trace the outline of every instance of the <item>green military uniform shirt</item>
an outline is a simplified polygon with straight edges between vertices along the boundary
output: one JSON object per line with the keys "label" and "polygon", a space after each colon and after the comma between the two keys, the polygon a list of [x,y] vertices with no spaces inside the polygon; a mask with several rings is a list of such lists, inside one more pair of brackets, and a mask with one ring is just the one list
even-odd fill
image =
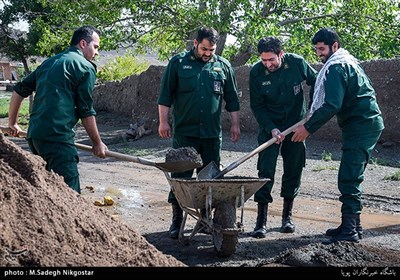
{"label": "green military uniform shirt", "polygon": [[349,64],[335,64],[329,67],[327,77],[324,84],[325,96],[323,106],[316,110],[304,126],[308,132],[312,134],[328,121],[336,114],[338,124],[344,135],[356,135],[360,133],[373,132],[382,130],[384,127],[382,116],[376,100],[375,92],[368,77],[359,65],[357,70]]}
{"label": "green military uniform shirt", "polygon": [[239,102],[237,94],[237,84],[233,69],[227,60],[219,56],[215,55],[206,63],[196,59],[192,51],[180,53],[171,59],[164,73],[161,84],[161,91],[158,100],[158,104],[169,107],[173,106],[173,120],[174,134],[177,135],[204,138],[212,138],[221,136],[221,115],[223,99],[225,102],[225,109],[229,112],[239,111]]}
{"label": "green military uniform shirt", "polygon": [[35,95],[28,130],[28,138],[44,140],[55,142],[61,142],[73,144],[75,133],[73,129],[79,119],[95,115],[96,113],[93,107],[92,93],[96,78],[96,68],[94,64],[86,59],[78,48],[70,46],[67,50],[46,60],[33,72],[20,82],[15,85],[14,90],[23,97],[27,97],[35,91]]}
{"label": "green military uniform shirt", "polygon": [[302,82],[305,81],[310,87],[310,93],[312,94],[317,72],[300,56],[295,54],[285,53],[282,58],[282,65],[278,70],[271,72],[265,67],[261,61],[257,62],[252,68],[250,72],[250,105],[254,115],[259,125],[259,130],[263,131],[269,134],[272,129],[277,128],[282,131],[296,123],[305,117],[306,111],[306,104]]}

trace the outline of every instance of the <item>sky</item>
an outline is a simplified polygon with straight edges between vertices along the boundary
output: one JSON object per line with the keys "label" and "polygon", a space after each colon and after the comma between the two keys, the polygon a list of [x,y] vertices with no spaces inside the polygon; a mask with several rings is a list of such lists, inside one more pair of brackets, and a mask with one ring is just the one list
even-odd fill
{"label": "sky", "polygon": [[[15,24],[14,28],[17,29],[24,31],[28,31],[28,25],[26,21],[21,21]],[[2,10],[3,6],[4,6],[3,1],[0,1],[0,10]],[[7,2],[9,1],[4,1]]]}

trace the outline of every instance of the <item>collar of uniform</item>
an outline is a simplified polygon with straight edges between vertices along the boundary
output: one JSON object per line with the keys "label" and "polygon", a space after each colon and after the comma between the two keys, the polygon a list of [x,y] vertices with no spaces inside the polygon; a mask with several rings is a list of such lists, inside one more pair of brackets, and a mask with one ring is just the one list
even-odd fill
{"label": "collar of uniform", "polygon": [[78,48],[74,46],[70,46],[67,50],[67,51],[76,52],[83,56],[83,52]]}
{"label": "collar of uniform", "polygon": [[[66,51],[75,52],[79,54],[83,57],[83,53],[82,50],[74,46],[70,46]],[[96,71],[97,71],[97,66],[93,61],[87,60],[88,61],[93,65]]]}
{"label": "collar of uniform", "polygon": [[96,65],[93,61],[89,61],[93,66],[94,67],[96,72],[97,72],[97,63]]}
{"label": "collar of uniform", "polygon": [[286,57],[287,57],[285,53],[284,53],[282,57],[282,63],[281,68],[286,70],[287,69],[289,68],[289,65],[286,60],[287,60]]}

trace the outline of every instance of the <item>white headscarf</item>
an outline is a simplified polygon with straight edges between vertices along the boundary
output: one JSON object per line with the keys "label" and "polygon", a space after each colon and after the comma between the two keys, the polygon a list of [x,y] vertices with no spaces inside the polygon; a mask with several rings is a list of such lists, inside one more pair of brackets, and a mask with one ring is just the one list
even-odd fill
{"label": "white headscarf", "polygon": [[325,82],[329,67],[335,64],[351,64],[358,72],[358,60],[354,57],[346,50],[340,47],[336,52],[331,55],[331,56],[319,72],[316,80],[314,93],[313,100],[309,114],[309,117],[324,104],[325,96],[325,91],[324,82]]}

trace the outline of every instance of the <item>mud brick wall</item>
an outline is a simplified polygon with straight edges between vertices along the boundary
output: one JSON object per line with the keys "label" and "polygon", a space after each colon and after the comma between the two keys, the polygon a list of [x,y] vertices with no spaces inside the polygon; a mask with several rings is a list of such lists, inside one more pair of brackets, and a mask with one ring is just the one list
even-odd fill
{"label": "mud brick wall", "polygon": [[[135,75],[128,77],[122,81],[112,82],[96,86],[94,91],[95,107],[97,111],[105,111],[132,117],[132,123],[142,120],[144,120],[146,129],[151,129],[157,134],[158,120],[157,98],[160,90],[161,77],[166,66],[153,66],[139,75]],[[377,99],[383,115],[386,127],[381,137],[382,142],[389,141],[400,142],[400,72],[400,59],[393,59],[391,60],[377,60],[362,62],[363,67],[370,78],[377,93]],[[249,102],[249,92],[248,81],[250,66],[242,66],[235,69],[239,90],[241,94],[240,100],[241,104],[241,128],[242,132],[257,132],[257,124],[250,109]],[[340,132],[336,122],[336,118],[333,118],[311,137],[325,140],[340,141]],[[227,112],[223,112],[223,129],[228,130],[230,126],[230,117]],[[318,70],[322,67],[321,63],[313,66]],[[307,87],[304,88],[308,91]]]}

